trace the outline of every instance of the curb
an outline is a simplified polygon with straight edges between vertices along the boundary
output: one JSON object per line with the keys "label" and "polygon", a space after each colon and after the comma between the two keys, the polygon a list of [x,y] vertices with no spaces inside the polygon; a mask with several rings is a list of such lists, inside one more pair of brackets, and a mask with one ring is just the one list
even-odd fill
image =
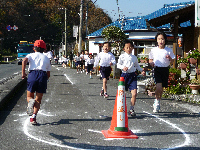
{"label": "curb", "polygon": [[20,74],[20,78],[18,76],[17,80],[13,81],[14,79],[9,81],[9,83],[5,83],[5,86],[3,87],[4,89],[7,84],[9,84],[7,85],[11,84],[10,89],[6,90],[6,92],[5,92],[2,90],[4,92],[0,93],[0,111],[4,109],[10,101],[11,99],[15,94],[18,90],[20,88],[24,85],[22,84],[25,84],[27,80],[27,78],[23,79],[21,79],[20,80],[21,76]]}

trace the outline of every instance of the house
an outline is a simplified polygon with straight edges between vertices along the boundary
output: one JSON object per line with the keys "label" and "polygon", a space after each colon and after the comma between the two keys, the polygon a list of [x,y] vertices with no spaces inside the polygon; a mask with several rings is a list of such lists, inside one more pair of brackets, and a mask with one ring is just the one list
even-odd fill
{"label": "house", "polygon": [[[175,52],[175,54],[182,55],[183,55],[185,51],[189,51],[189,47],[188,46],[183,44],[185,46],[178,47],[174,49],[174,42],[178,43],[177,42],[176,39],[179,38],[183,40],[185,43],[184,35],[190,33],[180,32],[176,32],[176,36],[175,33],[174,29],[175,23],[174,25],[174,20],[168,20],[162,21],[164,20],[163,18],[160,22],[158,18],[165,16],[165,17],[173,14],[179,14],[176,12],[183,11],[185,10],[183,9],[190,9],[194,7],[195,3],[194,1],[189,1],[191,2],[186,2],[169,4],[165,4],[164,7],[152,13],[145,16],[130,17],[124,18],[119,19],[112,23],[88,35],[87,38],[89,42],[89,52],[92,53],[98,53],[101,51],[104,40],[101,34],[104,28],[108,27],[109,26],[116,26],[121,28],[130,40],[133,40],[136,46],[135,51],[134,53],[138,55],[139,57],[144,56],[148,56],[148,54],[151,48],[155,46],[155,42],[154,38],[158,30],[160,30],[165,31],[168,37],[169,42],[167,46],[171,48],[173,48]],[[188,14],[186,20],[184,19],[180,20],[178,26],[178,27],[182,29],[179,31],[186,31],[186,28],[190,29],[193,24],[193,20],[194,12],[192,16],[191,13],[189,18]]]}

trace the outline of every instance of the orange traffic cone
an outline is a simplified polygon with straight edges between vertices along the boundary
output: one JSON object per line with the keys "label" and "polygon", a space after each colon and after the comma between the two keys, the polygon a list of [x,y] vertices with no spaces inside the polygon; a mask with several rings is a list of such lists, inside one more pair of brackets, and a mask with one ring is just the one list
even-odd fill
{"label": "orange traffic cone", "polygon": [[102,130],[103,135],[107,138],[127,138],[136,139],[139,137],[133,134],[131,130],[129,130],[128,125],[128,121],[127,110],[126,101],[125,88],[124,77],[120,77],[119,83],[118,85],[118,89],[116,97],[115,102],[111,124],[110,129],[106,130]]}

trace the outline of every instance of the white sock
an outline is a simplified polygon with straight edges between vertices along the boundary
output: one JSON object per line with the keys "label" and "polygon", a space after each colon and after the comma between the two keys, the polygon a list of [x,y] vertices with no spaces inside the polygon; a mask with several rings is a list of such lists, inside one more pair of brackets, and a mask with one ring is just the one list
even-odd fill
{"label": "white sock", "polygon": [[34,114],[30,117],[32,118],[36,118],[36,114]]}

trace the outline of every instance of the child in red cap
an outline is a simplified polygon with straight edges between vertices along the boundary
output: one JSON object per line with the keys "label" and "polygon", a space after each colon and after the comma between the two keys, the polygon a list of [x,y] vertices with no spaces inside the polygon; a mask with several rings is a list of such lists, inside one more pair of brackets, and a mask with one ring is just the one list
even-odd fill
{"label": "child in red cap", "polygon": [[[47,81],[50,76],[50,71],[51,67],[50,62],[48,57],[43,54],[44,50],[46,49],[46,45],[44,41],[42,40],[36,40],[34,44],[34,48],[32,49],[36,52],[34,53],[29,54],[23,59],[22,64],[22,79],[23,79],[28,75],[25,73],[25,69],[28,62],[29,62],[29,66],[28,71],[29,69],[29,74],[27,80],[27,103],[28,101],[27,113],[30,117],[31,115],[30,122],[31,124],[36,125],[37,125],[36,118],[36,116],[40,108],[41,101],[43,96],[43,93],[46,93],[47,85]],[[36,96],[34,99],[34,94],[36,91]]]}

